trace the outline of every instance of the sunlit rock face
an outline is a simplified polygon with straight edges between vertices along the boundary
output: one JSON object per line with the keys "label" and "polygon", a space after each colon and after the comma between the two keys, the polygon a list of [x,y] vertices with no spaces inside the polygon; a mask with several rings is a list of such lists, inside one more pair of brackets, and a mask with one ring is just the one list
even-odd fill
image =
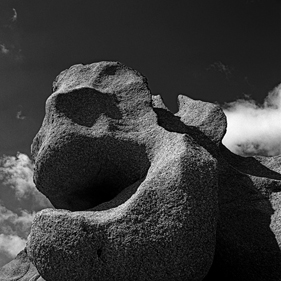
{"label": "sunlit rock face", "polygon": [[179,112],[174,115],[164,106],[160,96],[152,96],[145,78],[139,73],[117,62],[102,62],[89,65],[76,65],[58,75],[54,85],[54,92],[46,101],[46,115],[41,128],[32,145],[32,154],[35,164],[34,180],[38,189],[48,197],[54,206],[60,210],[44,210],[38,213],[33,223],[27,247],[28,255],[44,279],[49,280],[202,280],[207,273],[212,263],[215,247],[216,224],[218,212],[217,192],[218,188],[218,147],[225,132],[226,124],[225,116],[218,106],[200,101],[194,101],[184,96],[179,96]]}

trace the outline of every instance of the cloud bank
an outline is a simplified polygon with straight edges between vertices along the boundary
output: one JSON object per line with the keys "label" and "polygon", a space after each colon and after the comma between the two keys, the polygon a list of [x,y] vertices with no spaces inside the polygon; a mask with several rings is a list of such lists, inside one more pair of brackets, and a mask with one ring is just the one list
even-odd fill
{"label": "cloud bank", "polygon": [[5,236],[14,235],[18,235],[22,237],[22,238],[26,238],[28,235],[30,231],[30,226],[36,212],[30,213],[27,211],[23,210],[19,211],[18,214],[10,210],[5,207],[0,205],[0,231],[1,235],[7,235]]}
{"label": "cloud bank", "polygon": [[240,155],[245,156],[259,155],[268,156],[272,156],[281,154],[281,83],[274,90],[270,92],[261,105],[257,104],[254,100],[248,99],[242,99],[229,103],[225,104],[222,106],[227,118],[227,132],[223,140],[223,144],[233,152]]}
{"label": "cloud bank", "polygon": [[19,253],[19,249],[24,249],[26,242],[27,241],[15,235],[6,235],[0,234],[0,251],[2,251],[13,257],[17,255]]}
{"label": "cloud bank", "polygon": [[[17,214],[0,205],[0,252],[3,256],[4,253],[8,258],[13,258],[24,248],[26,243],[26,239],[30,231],[31,224],[34,217],[35,213],[30,214],[26,211],[21,211]],[[0,256],[0,265],[1,263],[1,254]]]}
{"label": "cloud bank", "polygon": [[50,203],[46,197],[37,190],[33,182],[33,175],[34,167],[31,161],[27,155],[19,153],[15,156],[3,156],[0,160],[0,181],[5,185],[11,187],[15,191],[15,195],[18,200],[30,198],[38,205],[43,208],[50,207]]}
{"label": "cloud bank", "polygon": [[13,198],[7,201],[13,201],[9,209],[0,199],[0,267],[13,259],[25,246],[27,237],[30,232],[31,224],[35,215],[35,210],[39,211],[41,209],[53,207],[47,198],[37,190],[33,182],[33,173],[34,167],[31,161],[27,155],[19,153],[15,156],[3,156],[0,160],[0,192],[5,188],[12,192]]}
{"label": "cloud bank", "polygon": [[23,210],[19,211],[19,214],[13,212],[5,207],[0,205],[0,267],[5,264],[11,260],[22,250],[23,250],[26,244],[26,240],[31,228],[31,224],[35,214],[35,212],[31,213]]}

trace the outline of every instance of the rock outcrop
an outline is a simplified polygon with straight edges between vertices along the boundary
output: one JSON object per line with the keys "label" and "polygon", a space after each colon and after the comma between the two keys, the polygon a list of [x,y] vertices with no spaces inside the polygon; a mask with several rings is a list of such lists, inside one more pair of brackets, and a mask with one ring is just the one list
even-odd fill
{"label": "rock outcrop", "polygon": [[32,143],[32,154],[35,164],[34,180],[37,188],[46,195],[57,209],[47,209],[36,214],[26,248],[16,259],[0,270],[0,280],[9,281],[15,280],[24,281],[44,280],[48,281],[81,280],[187,280],[191,281],[208,280],[281,280],[280,233],[280,217],[281,157],[256,157],[243,158],[230,152],[221,142],[226,130],[226,119],[220,107],[214,104],[194,100],[182,95],[178,96],[179,111],[173,115],[164,104],[160,96],[151,95],[146,79],[139,73],[117,62],[101,62],[88,65],[76,65],[58,75],[53,87],[54,93],[46,101],[46,114],[41,128]]}
{"label": "rock outcrop", "polygon": [[[60,74],[54,84],[54,92],[46,102],[46,115],[42,126],[32,145],[32,155],[35,161],[35,171],[34,178],[37,188],[46,195],[56,208],[72,210],[45,210],[39,213],[34,220],[27,247],[28,255],[43,277],[47,280],[201,280],[207,273],[212,261],[214,252],[217,211],[217,181],[218,167],[216,158],[212,155],[218,148],[217,142],[212,143],[212,138],[221,140],[225,132],[226,122],[222,112],[216,105],[206,104],[207,111],[206,116],[202,115],[202,131],[196,129],[193,133],[208,139],[203,133],[205,126],[204,121],[207,117],[212,120],[212,112],[220,113],[221,123],[216,125],[219,132],[213,135],[211,129],[209,135],[212,145],[204,147],[188,134],[188,129],[181,119],[185,120],[190,112],[188,105],[193,102],[184,96],[180,97],[180,109],[178,117],[161,108],[152,108],[152,97],[145,78],[137,72],[117,62],[103,62],[85,66],[79,64]],[[154,102],[160,104],[160,97],[155,97]]]}

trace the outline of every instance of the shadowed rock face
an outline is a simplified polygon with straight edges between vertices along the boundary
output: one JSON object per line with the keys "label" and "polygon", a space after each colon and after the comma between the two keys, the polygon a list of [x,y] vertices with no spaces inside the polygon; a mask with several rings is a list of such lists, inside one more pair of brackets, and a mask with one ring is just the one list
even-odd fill
{"label": "shadowed rock face", "polygon": [[221,109],[216,105],[191,99],[183,95],[178,96],[179,111],[173,115],[165,106],[160,96],[152,96],[145,78],[139,73],[117,62],[102,62],[89,65],[76,65],[61,73],[54,82],[53,93],[46,102],[46,114],[41,128],[32,143],[32,154],[35,164],[34,180],[37,188],[46,195],[57,209],[47,209],[38,213],[34,220],[26,249],[13,261],[0,270],[0,280],[8,281],[101,280],[234,280],[281,280],[280,188],[281,178],[280,157],[255,157],[244,158],[233,154],[221,144],[226,128],[226,119]]}
{"label": "shadowed rock face", "polygon": [[280,249],[281,241],[280,228],[281,222],[280,218],[281,188],[281,157],[241,157],[232,153],[221,145],[221,157],[219,161],[219,217],[217,227],[217,238],[214,262],[208,275],[204,280],[213,280],[217,278],[224,280],[237,281],[251,280],[252,281],[263,281],[268,280],[277,281],[281,280],[281,254]]}
{"label": "shadowed rock face", "polygon": [[[184,96],[179,97],[179,112],[175,115],[166,110],[159,95],[152,97],[145,78],[137,72],[117,62],[102,62],[85,66],[77,65],[61,73],[54,83],[54,92],[46,101],[46,115],[41,128],[32,145],[32,155],[35,162],[34,180],[38,189],[47,196],[55,207],[68,210],[44,210],[37,214],[33,224],[27,247],[29,257],[45,280],[202,280],[210,268],[214,253],[217,212],[218,167],[216,157],[218,153],[218,146],[225,132],[226,124],[225,117],[219,107],[208,103],[196,102]],[[215,135],[207,123],[216,120],[216,130]],[[198,112],[200,119],[188,119]]]}

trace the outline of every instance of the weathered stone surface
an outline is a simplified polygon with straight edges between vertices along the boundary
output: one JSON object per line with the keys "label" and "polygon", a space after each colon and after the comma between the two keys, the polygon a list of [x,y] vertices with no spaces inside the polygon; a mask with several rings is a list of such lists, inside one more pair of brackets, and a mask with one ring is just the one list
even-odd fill
{"label": "weathered stone surface", "polygon": [[169,110],[164,103],[162,99],[161,95],[152,95],[152,104],[153,108],[161,108],[167,110],[165,111],[169,111]]}
{"label": "weathered stone surface", "polygon": [[3,281],[44,281],[44,280],[40,275],[35,267],[30,261],[26,253],[26,249],[19,253],[15,259],[1,268],[0,269],[0,280]]}
{"label": "weathered stone surface", "polygon": [[211,139],[211,141],[218,145],[220,144],[222,139],[226,132],[226,119],[225,115],[221,113],[221,108],[214,104],[203,102],[204,101],[193,100],[187,97],[188,96],[179,95],[178,100],[179,111],[174,116],[179,116],[182,122],[197,129],[198,129]]}
{"label": "weathered stone surface", "polygon": [[281,223],[280,219],[281,191],[281,157],[249,157],[245,158],[232,153],[222,145],[221,148],[221,158],[219,161],[219,218],[217,228],[217,238],[214,262],[208,275],[204,280],[213,280],[217,279],[221,280],[240,281],[245,280],[254,281],[281,280],[281,254],[280,250],[281,240]]}
{"label": "weathered stone surface", "polygon": [[[145,78],[135,71],[115,62],[102,62],[86,66],[76,65],[61,73],[54,84],[55,91],[48,99],[46,103],[46,114],[43,124],[32,145],[32,155],[36,163],[34,178],[37,188],[49,197],[55,207],[64,208],[72,210],[83,210],[113,198],[126,186],[130,185],[145,175],[149,166],[149,160],[145,152],[146,147],[157,141],[152,137],[158,133],[153,131],[150,125],[156,122],[156,116],[151,107],[151,97]],[[149,133],[145,135],[144,131],[151,131],[149,140]]]}
{"label": "weathered stone surface", "polygon": [[217,212],[218,164],[217,166],[218,146],[225,132],[226,122],[223,112],[215,105],[194,101],[183,96],[179,96],[180,110],[175,116],[166,109],[160,97],[153,97],[153,101],[145,78],[137,72],[117,62],[102,62],[85,66],[77,65],[59,75],[54,85],[54,92],[46,102],[46,114],[43,124],[32,145],[32,152],[36,167],[34,177],[37,188],[47,196],[55,207],[71,210],[44,210],[37,214],[34,220],[27,247],[28,255],[43,277],[47,280],[202,280],[208,271],[212,262],[215,244],[215,235]]}
{"label": "weathered stone surface", "polygon": [[160,96],[152,96],[145,78],[137,72],[117,62],[102,62],[84,66],[79,64],[61,73],[54,83],[54,92],[46,102],[46,115],[41,128],[33,142],[32,153],[36,166],[34,179],[38,189],[46,195],[59,210],[44,209],[35,216],[26,251],[21,252],[16,259],[0,270],[0,281],[115,280],[176,280],[281,281],[281,275],[281,173],[281,156],[271,157],[241,157],[230,152],[221,142],[226,130],[226,118],[218,105],[193,100],[183,95],[178,96],[179,111],[174,115],[167,109]]}

